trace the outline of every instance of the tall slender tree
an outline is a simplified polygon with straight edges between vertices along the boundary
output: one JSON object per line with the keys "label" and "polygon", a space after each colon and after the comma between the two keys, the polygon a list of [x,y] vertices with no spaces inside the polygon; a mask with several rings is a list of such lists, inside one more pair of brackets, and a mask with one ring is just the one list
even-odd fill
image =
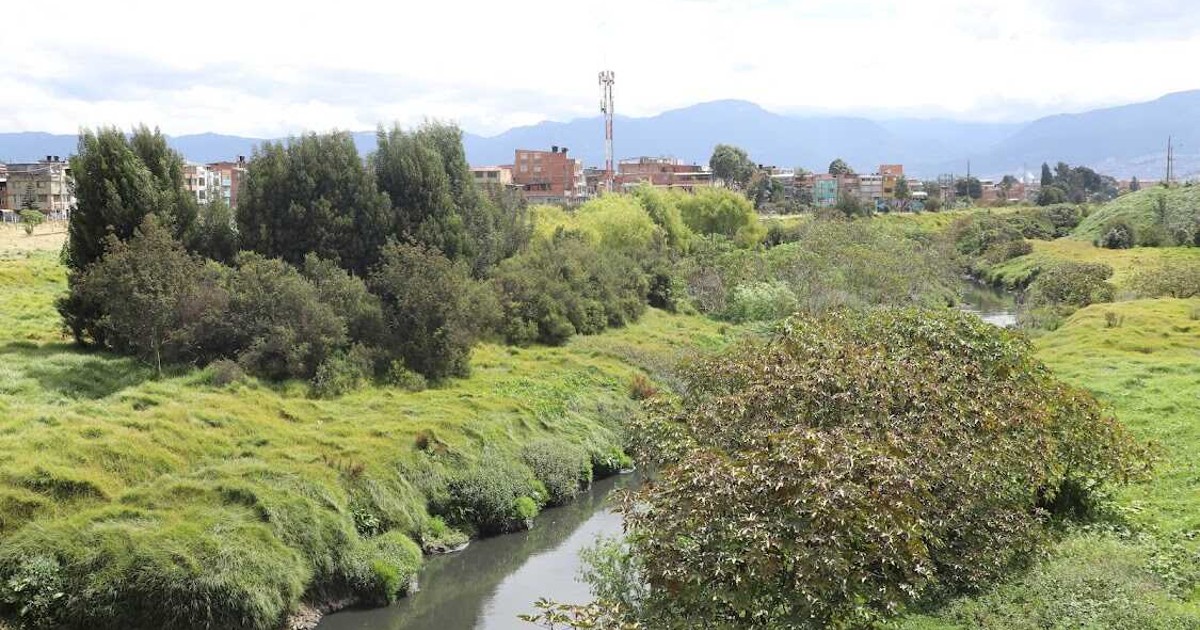
{"label": "tall slender tree", "polygon": [[1054,177],[1048,163],[1043,163],[1041,169],[1040,186],[1046,187],[1054,184]]}

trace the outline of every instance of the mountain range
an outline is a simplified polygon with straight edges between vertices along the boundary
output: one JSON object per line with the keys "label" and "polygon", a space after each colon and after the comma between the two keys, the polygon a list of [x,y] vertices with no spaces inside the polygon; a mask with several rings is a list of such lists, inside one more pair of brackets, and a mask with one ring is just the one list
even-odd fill
{"label": "mountain range", "polygon": [[[822,170],[835,158],[842,158],[858,171],[871,172],[881,163],[903,163],[910,174],[923,177],[968,171],[984,176],[1019,175],[1023,170],[1036,175],[1042,162],[1081,164],[1113,176],[1160,180],[1165,170],[1167,138],[1174,138],[1177,174],[1200,174],[1200,89],[1170,94],[1152,101],[1069,114],[1054,115],[1023,123],[966,122],[936,118],[873,119],[845,116],[796,116],[774,113],[748,101],[726,100],[698,104],[643,118],[617,117],[614,123],[616,157],[671,155],[690,163],[706,163],[715,143],[742,146],[759,163]],[[589,165],[603,165],[603,122],[599,116],[563,122],[546,122],[515,128],[490,137],[464,133],[464,143],[469,161],[477,166],[512,163],[514,149],[564,147]],[[172,145],[191,161],[208,162],[250,156],[262,139],[207,133],[169,138]],[[41,133],[0,133],[0,161],[32,161],[49,155],[66,156],[75,151],[76,136]],[[364,154],[375,149],[374,131],[354,133],[355,142]]]}

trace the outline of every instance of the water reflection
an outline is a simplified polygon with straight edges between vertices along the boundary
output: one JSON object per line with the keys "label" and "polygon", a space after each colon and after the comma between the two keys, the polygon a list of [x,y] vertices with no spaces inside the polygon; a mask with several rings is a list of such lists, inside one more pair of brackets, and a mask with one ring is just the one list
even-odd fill
{"label": "water reflection", "polygon": [[971,280],[966,280],[964,286],[961,310],[979,315],[981,319],[996,326],[1008,328],[1016,325],[1016,300],[1013,293]]}
{"label": "water reflection", "polygon": [[533,627],[515,618],[518,614],[532,612],[532,602],[540,597],[550,597],[559,601],[583,603],[591,599],[588,588],[576,579],[579,565],[578,550],[590,545],[598,535],[620,534],[621,518],[610,509],[607,499],[612,490],[629,485],[635,481],[631,474],[594,483],[591,490],[569,505],[543,512],[531,531],[475,541],[464,552],[430,558],[419,576],[421,591],[388,608],[346,611],[327,616],[317,630],[528,630]]}

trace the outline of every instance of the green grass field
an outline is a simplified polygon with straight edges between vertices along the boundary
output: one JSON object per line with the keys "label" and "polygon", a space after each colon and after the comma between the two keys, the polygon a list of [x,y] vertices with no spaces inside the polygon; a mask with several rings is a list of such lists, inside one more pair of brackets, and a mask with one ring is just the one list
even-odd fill
{"label": "green grass field", "polygon": [[1073,232],[1072,238],[1089,242],[1094,241],[1111,221],[1119,219],[1124,220],[1132,226],[1138,235],[1159,222],[1157,212],[1158,198],[1165,198],[1167,207],[1166,225],[1170,227],[1191,225],[1200,220],[1200,187],[1186,186],[1172,188],[1152,187],[1124,195],[1097,207]]}
{"label": "green grass field", "polygon": [[[908,618],[901,626],[913,630],[984,628],[1124,628],[1200,629],[1200,300],[1161,299],[1095,305],[1076,312],[1062,327],[1036,340],[1038,355],[1060,378],[1093,392],[1139,437],[1156,443],[1159,458],[1151,478],[1124,488],[1115,498],[1112,517],[1101,523],[1068,529],[1031,568],[986,593],[953,602],[933,615]],[[1114,313],[1119,324],[1110,328],[1106,315]]]}
{"label": "green grass field", "polygon": [[1113,269],[1114,275],[1111,281],[1120,292],[1132,275],[1140,268],[1153,267],[1165,262],[1180,260],[1200,260],[1200,248],[1184,247],[1109,249],[1095,247],[1092,243],[1068,238],[1051,241],[1029,241],[1033,246],[1033,253],[1015,258],[994,266],[983,274],[983,280],[1010,288],[1025,286],[1037,271],[1060,261],[1066,261],[1109,264]]}
{"label": "green grass field", "polygon": [[153,611],[171,607],[180,620],[204,612],[188,606],[212,606],[266,628],[306,598],[320,596],[313,588],[361,558],[372,568],[381,552],[355,531],[363,515],[414,539],[431,525],[425,504],[440,479],[492,457],[515,463],[525,443],[543,437],[579,444],[594,453],[610,452],[622,444],[621,420],[638,409],[627,393],[631,377],[642,370],[662,377],[683,354],[722,346],[728,339],[708,320],[649,311],[637,325],[594,337],[581,337],[560,348],[481,345],[472,356],[472,377],[418,393],[373,387],[333,400],[310,400],[305,383],[275,385],[251,379],[222,387],[211,384],[210,370],[181,369],[157,381],[150,369],[130,359],[78,350],[62,336],[52,300],[65,289],[65,274],[52,251],[13,254],[0,262],[0,564],[50,589],[62,588],[88,608],[68,613],[78,626],[111,616],[141,627],[164,623]]}

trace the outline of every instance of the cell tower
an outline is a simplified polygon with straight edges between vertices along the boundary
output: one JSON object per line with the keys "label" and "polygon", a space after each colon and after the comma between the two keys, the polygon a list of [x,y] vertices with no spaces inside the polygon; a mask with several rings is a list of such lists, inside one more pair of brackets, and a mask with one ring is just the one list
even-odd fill
{"label": "cell tower", "polygon": [[613,157],[613,86],[615,78],[614,72],[609,70],[599,72],[599,83],[602,95],[600,108],[604,115],[605,127],[605,168],[604,179],[606,190],[612,193],[614,180]]}

